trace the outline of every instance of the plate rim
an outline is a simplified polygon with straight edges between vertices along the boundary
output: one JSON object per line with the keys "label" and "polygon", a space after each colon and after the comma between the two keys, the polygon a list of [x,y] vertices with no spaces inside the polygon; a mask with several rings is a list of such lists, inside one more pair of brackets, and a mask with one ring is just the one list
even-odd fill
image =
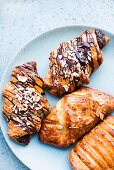
{"label": "plate rim", "polygon": [[[15,55],[14,55],[9,63],[5,69],[4,68],[3,74],[0,81],[0,94],[2,98],[2,83],[10,66],[18,55],[19,55],[19,53],[33,42],[40,38],[40,37],[45,36],[45,35],[58,30],[61,29],[67,29],[65,28],[69,29],[74,27],[75,29],[75,27],[82,28],[82,27],[87,28],[94,29],[98,29],[102,31],[104,31],[112,35],[113,37],[114,35],[114,33],[108,30],[104,29],[103,29],[100,27],[90,25],[82,24],[77,25],[79,24],[75,25],[68,25],[52,28],[54,29],[50,29],[38,35],[32,39],[27,43],[24,44],[23,47],[19,48]],[[14,151],[14,149],[10,147],[9,142],[8,142],[4,132],[4,129],[1,122],[2,122],[1,117],[2,115],[3,117],[2,113],[2,109],[0,106],[0,125],[1,131],[6,142],[8,146],[14,155],[15,155],[17,159],[21,161],[21,163],[27,167],[28,168],[30,169],[33,168],[26,164],[28,163],[24,162],[23,161],[20,156],[19,158]]]}

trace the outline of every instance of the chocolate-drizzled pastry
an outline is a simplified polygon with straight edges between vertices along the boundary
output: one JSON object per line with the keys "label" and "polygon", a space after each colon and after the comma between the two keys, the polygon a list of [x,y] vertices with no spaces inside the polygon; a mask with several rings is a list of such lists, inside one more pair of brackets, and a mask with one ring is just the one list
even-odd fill
{"label": "chocolate-drizzled pastry", "polygon": [[42,79],[37,73],[36,62],[28,62],[28,63],[15,67],[13,71],[12,72],[12,76],[10,81],[6,86],[3,91],[4,100],[3,113],[6,118],[8,122],[8,136],[17,142],[23,144],[28,144],[33,133],[38,132],[41,126],[41,121],[44,116],[49,110],[49,104],[44,95],[44,84]]}
{"label": "chocolate-drizzled pastry", "polygon": [[114,110],[114,97],[98,90],[97,90],[90,88],[84,87],[79,88],[76,92],[66,95],[55,105],[47,116],[43,118],[42,125],[40,131],[40,140],[45,143],[56,146],[57,147],[67,147],[72,144],[79,140],[82,136],[89,132],[99,121],[105,119],[103,118]]}
{"label": "chocolate-drizzled pastry", "polygon": [[76,144],[76,145],[71,151],[69,155],[69,159],[71,166],[73,170],[114,170],[114,116],[109,116],[101,123],[97,126],[88,134],[80,141]]}
{"label": "chocolate-drizzled pastry", "polygon": [[107,44],[109,40],[101,31],[97,30],[86,30],[81,36],[70,41],[61,43],[59,47],[52,52],[50,54],[50,67],[46,76],[45,81],[44,79],[45,86],[49,92],[57,96],[61,96],[67,93],[68,93],[72,92],[76,90],[78,86],[82,85],[84,83],[88,84],[90,81],[89,77],[93,72],[99,68],[103,61],[102,48]]}

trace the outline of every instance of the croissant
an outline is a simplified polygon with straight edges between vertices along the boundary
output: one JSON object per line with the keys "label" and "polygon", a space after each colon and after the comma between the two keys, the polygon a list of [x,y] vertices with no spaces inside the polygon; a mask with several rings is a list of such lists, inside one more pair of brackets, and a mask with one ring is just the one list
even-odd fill
{"label": "croissant", "polygon": [[89,77],[93,72],[99,68],[103,61],[102,48],[107,44],[109,40],[101,31],[97,30],[87,30],[79,37],[69,41],[61,43],[60,46],[50,53],[50,67],[44,81],[45,85],[45,87],[48,91],[54,95],[59,96],[61,96],[67,93],[69,93],[74,92],[77,88],[79,86],[83,84],[84,83],[88,84],[90,81]]}
{"label": "croissant", "polygon": [[36,63],[34,62],[28,62],[28,63],[15,67],[13,71],[12,72],[12,76],[10,81],[6,86],[3,91],[4,101],[3,109],[3,113],[5,117],[8,122],[8,136],[17,142],[23,144],[28,144],[33,133],[38,132],[41,126],[41,121],[44,116],[49,110],[49,104],[44,95],[44,84],[42,78],[37,74]]}
{"label": "croissant", "polygon": [[39,135],[40,140],[45,143],[56,146],[57,147],[67,147],[74,143],[87,133],[101,120],[108,114],[112,112],[114,109],[114,97],[98,90],[86,87],[82,87],[75,92],[74,92],[65,96],[53,107],[48,115],[43,119],[42,124]]}
{"label": "croissant", "polygon": [[111,117],[108,117],[101,123],[97,126],[88,134],[80,141],[76,144],[76,145],[71,151],[69,155],[69,159],[71,166],[73,170],[114,170],[114,116],[109,116]]}

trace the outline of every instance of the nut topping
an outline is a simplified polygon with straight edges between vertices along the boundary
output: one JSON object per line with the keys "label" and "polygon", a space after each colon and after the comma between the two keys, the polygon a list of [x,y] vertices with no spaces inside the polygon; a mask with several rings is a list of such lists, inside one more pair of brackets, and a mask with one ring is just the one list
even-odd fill
{"label": "nut topping", "polygon": [[17,77],[20,82],[26,82],[27,81],[27,77],[18,75]]}
{"label": "nut topping", "polygon": [[64,88],[66,92],[68,91],[69,87],[67,85],[63,85]]}

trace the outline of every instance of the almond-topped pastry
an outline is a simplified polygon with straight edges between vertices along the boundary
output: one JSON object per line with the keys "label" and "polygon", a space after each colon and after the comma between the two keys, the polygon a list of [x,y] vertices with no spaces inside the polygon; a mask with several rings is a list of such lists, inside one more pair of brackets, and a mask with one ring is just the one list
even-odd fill
{"label": "almond-topped pastry", "polygon": [[97,126],[88,134],[80,141],[76,144],[76,145],[71,151],[69,155],[69,159],[71,166],[73,170],[114,170],[114,116],[109,116],[101,123]]}
{"label": "almond-topped pastry", "polygon": [[50,53],[50,63],[48,72],[44,81],[45,85],[45,86],[49,92],[57,96],[61,96],[67,93],[70,93],[76,90],[78,86],[82,85],[84,83],[88,84],[90,81],[89,77],[94,71],[98,69],[101,64],[102,64],[103,60],[102,48],[108,43],[109,39],[101,31],[97,30],[86,30],[81,36],[70,41],[64,42],[60,44],[60,46]]}
{"label": "almond-topped pastry", "polygon": [[53,107],[48,115],[43,119],[42,124],[40,131],[40,140],[45,143],[59,147],[67,147],[79,140],[82,136],[89,132],[99,121],[105,119],[103,118],[114,110],[114,97],[101,91],[86,87],[82,87],[75,92],[74,92],[65,96]]}
{"label": "almond-topped pastry", "polygon": [[12,72],[12,76],[10,81],[6,86],[3,91],[4,100],[3,113],[6,118],[8,122],[8,136],[17,142],[23,144],[28,144],[33,133],[38,132],[41,126],[41,121],[45,114],[47,114],[49,110],[49,104],[44,95],[44,84],[42,79],[37,73],[36,62],[28,62],[28,63],[15,67],[13,71]]}

